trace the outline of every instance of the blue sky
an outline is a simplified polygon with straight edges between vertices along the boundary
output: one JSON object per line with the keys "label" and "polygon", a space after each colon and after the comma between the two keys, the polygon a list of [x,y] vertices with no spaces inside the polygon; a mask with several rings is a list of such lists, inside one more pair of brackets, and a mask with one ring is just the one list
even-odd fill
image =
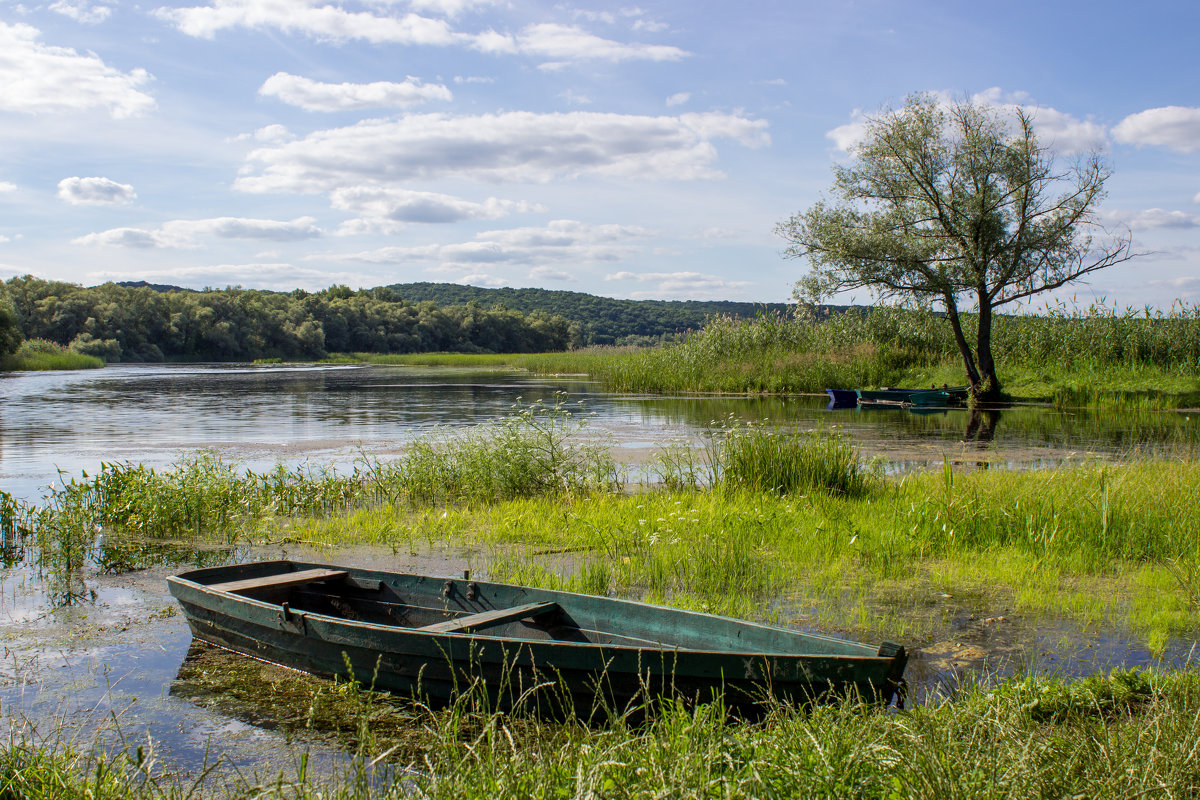
{"label": "blue sky", "polygon": [[1102,211],[1105,223],[1131,228],[1141,259],[1096,275],[1062,296],[1134,306],[1200,302],[1200,4],[1180,2],[875,2],[642,2],[623,5],[472,0],[196,0],[169,5],[92,0],[55,0],[47,5],[0,0],[0,277],[26,273],[90,285],[109,280],[144,280],[190,286],[319,289],[337,282],[359,287],[420,280],[573,290],[629,298],[787,300],[804,264],[783,258],[774,225],[819,199],[863,116],[919,90],[1034,110],[1040,135],[1066,158],[1090,146],[1103,149],[1114,169]]}

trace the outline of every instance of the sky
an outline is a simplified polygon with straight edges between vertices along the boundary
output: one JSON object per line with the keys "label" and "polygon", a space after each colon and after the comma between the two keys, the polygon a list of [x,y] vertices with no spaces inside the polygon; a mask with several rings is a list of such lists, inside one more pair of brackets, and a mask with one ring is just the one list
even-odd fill
{"label": "sky", "polygon": [[45,4],[0,0],[0,279],[23,274],[90,285],[116,280],[143,280],[195,288],[233,286],[285,290],[427,281],[579,291],[621,298],[787,301],[806,264],[786,257],[775,225],[823,198],[865,117],[919,92],[1031,111],[1040,137],[1064,162],[1089,149],[1101,150],[1113,170],[1099,218],[1114,230],[1130,230],[1139,259],[1094,275],[1054,299],[1136,308],[1200,302],[1200,2],[1012,1],[1001,5],[940,0],[564,3],[479,0],[145,0],[56,0]]}

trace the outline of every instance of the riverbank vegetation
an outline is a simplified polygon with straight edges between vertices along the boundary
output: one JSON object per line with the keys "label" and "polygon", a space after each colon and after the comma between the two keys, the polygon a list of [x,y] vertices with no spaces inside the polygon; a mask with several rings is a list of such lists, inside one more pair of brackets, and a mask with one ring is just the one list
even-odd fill
{"label": "riverbank vegetation", "polygon": [[562,317],[542,312],[523,313],[501,308],[485,309],[477,304],[441,307],[428,302],[411,304],[387,288],[357,291],[338,285],[314,294],[298,290],[289,293],[239,289],[159,291],[149,286],[127,286],[111,283],[89,287],[23,276],[0,283],[0,305],[10,306],[21,339],[44,339],[111,362],[212,361],[251,361],[258,358],[317,360],[332,352],[406,353],[427,351],[496,352],[535,352],[564,350],[577,342],[578,332]]}
{"label": "riverbank vegetation", "polygon": [[85,354],[44,339],[33,339],[21,342],[13,353],[0,358],[0,370],[11,371],[21,370],[34,371],[90,369],[103,367],[106,363],[103,358]]}
{"label": "riverbank vegetation", "polygon": [[24,800],[85,797],[94,800],[179,800],[199,794],[235,799],[356,800],[374,798],[660,797],[666,790],[672,797],[953,798],[1169,798],[1194,796],[1200,789],[1200,769],[1193,754],[1200,745],[1200,676],[1192,670],[1173,674],[1121,672],[1076,682],[1031,677],[1011,679],[996,686],[965,685],[953,699],[895,714],[851,701],[805,710],[779,709],[759,723],[730,721],[720,707],[661,706],[646,724],[634,725],[619,718],[593,728],[577,722],[552,723],[487,711],[469,697],[447,710],[405,709],[410,734],[395,746],[381,725],[395,701],[352,695],[347,713],[354,759],[331,774],[315,774],[306,761],[281,775],[261,776],[215,764],[198,774],[180,774],[156,759],[151,743],[106,749],[62,742],[63,738],[14,725],[0,747],[0,797]]}
{"label": "riverbank vegetation", "polygon": [[[65,480],[38,503],[25,503],[0,492],[0,552],[6,564],[27,563],[54,586],[86,571],[121,572],[171,560],[245,558],[245,552],[305,548],[332,554],[357,544],[407,553],[450,553],[490,579],[603,593],[875,638],[896,638],[915,650],[954,632],[948,616],[995,614],[975,624],[1037,626],[1043,619],[1075,631],[1112,630],[1159,654],[1200,628],[1200,520],[1180,511],[1200,506],[1200,462],[1191,455],[1018,472],[953,470],[890,477],[835,435],[729,421],[701,445],[665,445],[650,468],[656,481],[634,491],[586,426],[580,408],[560,403],[518,408],[506,419],[458,434],[437,430],[396,462],[363,457],[353,469],[283,468],[260,474],[204,453],[162,471],[121,463]],[[753,725],[730,720],[719,706],[658,708],[646,725],[615,717],[604,724],[554,723],[490,712],[471,697],[443,712],[342,690],[366,724],[346,723],[353,760],[345,769],[259,778],[213,766],[217,797],[416,797],[646,796],[666,786],[677,796],[792,796],[1185,796],[1200,789],[1200,771],[1190,753],[1200,745],[1200,674],[1188,663],[1173,672],[1118,672],[1102,675],[1077,681],[1021,675],[946,685],[925,704],[903,713],[847,702],[808,709],[779,709]],[[103,749],[50,732],[42,737],[10,717],[9,737],[0,747],[0,797],[188,797],[195,779],[154,760],[152,744]],[[332,714],[314,694],[300,714]],[[87,594],[56,591],[67,603]]]}
{"label": "riverbank vegetation", "polygon": [[1033,620],[1045,616],[1124,630],[1155,652],[1164,652],[1170,639],[1200,629],[1200,520],[1179,510],[1200,507],[1200,462],[1192,455],[1115,464],[1085,463],[1053,470],[956,472],[948,462],[942,471],[888,478],[839,437],[731,422],[702,446],[665,445],[649,467],[655,484],[632,493],[605,448],[582,435],[581,417],[566,407],[535,404],[502,421],[455,435],[440,431],[413,446],[408,457],[387,462],[365,457],[350,471],[302,468],[254,473],[205,453],[165,471],[118,463],[63,483],[39,503],[27,504],[0,493],[0,532],[28,543],[40,564],[57,573],[92,563],[119,569],[157,555],[155,543],[184,540],[261,545],[299,544],[333,549],[364,543],[406,552],[476,552],[480,567],[505,580],[641,598],[704,610],[766,618],[783,613],[791,621],[860,634],[930,636],[944,610],[933,598],[947,596]]}
{"label": "riverbank vegetation", "polygon": [[[587,374],[611,390],[652,393],[790,393],[823,392],[825,388],[954,385],[960,382],[961,358],[949,329],[929,312],[880,306],[870,310],[825,316],[805,313],[761,316],[755,319],[712,318],[704,329],[658,348],[592,348],[563,353],[481,356],[434,354],[386,357],[360,355],[370,362],[438,366],[514,367],[544,374]],[[1180,304],[1164,312],[1093,305],[1085,309],[1057,306],[1037,315],[994,318],[992,341],[1011,398],[1066,407],[1093,405],[1155,409],[1200,407],[1200,307]],[[976,319],[963,314],[963,324],[970,334]]]}

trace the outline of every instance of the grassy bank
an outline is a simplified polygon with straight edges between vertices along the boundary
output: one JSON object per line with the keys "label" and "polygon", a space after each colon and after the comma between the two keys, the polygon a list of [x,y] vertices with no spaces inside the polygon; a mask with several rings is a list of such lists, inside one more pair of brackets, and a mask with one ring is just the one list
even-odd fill
{"label": "grassy bank", "polygon": [[[964,687],[955,700],[896,714],[850,702],[800,712],[782,709],[758,724],[740,724],[727,719],[719,707],[664,707],[647,725],[629,726],[618,719],[601,726],[544,723],[476,710],[467,702],[447,711],[410,713],[408,747],[387,751],[387,700],[358,704],[358,754],[353,764],[332,775],[314,775],[304,767],[273,778],[257,778],[218,766],[200,781],[206,795],[231,798],[420,798],[683,797],[706,798],[799,797],[830,798],[1172,798],[1194,796],[1200,789],[1200,674],[1190,671],[1164,676],[1130,672],[1072,683],[1034,678],[1012,680],[996,687]],[[107,752],[74,748],[18,728],[0,748],[0,797],[27,800],[38,798],[181,798],[194,796],[197,776],[179,776],[154,760],[152,747]],[[391,774],[377,760],[390,758]]]}
{"label": "grassy bank", "polygon": [[38,371],[92,369],[105,366],[105,359],[76,352],[68,348],[46,340],[34,339],[23,342],[15,353],[0,360],[0,371]]}
{"label": "grassy bank", "polygon": [[654,465],[659,488],[628,494],[607,452],[576,437],[580,420],[564,407],[534,406],[497,423],[457,435],[437,434],[413,446],[406,459],[384,463],[365,460],[349,472],[278,469],[265,474],[246,471],[207,455],[161,472],[134,465],[106,465],[98,474],[65,483],[41,504],[31,507],[0,494],[0,529],[29,542],[39,562],[61,574],[90,561],[117,570],[157,556],[147,543],[193,538],[209,541],[325,546],[380,545],[399,551],[474,551],[480,568],[499,579],[623,596],[757,618],[774,618],[872,636],[928,637],[939,624],[938,596],[951,596],[983,608],[1004,607],[1028,619],[1050,618],[1132,632],[1157,653],[1172,638],[1200,629],[1200,518],[1180,510],[1200,507],[1200,462],[1191,457],[1021,472],[942,472],[886,478],[867,467],[844,439],[757,426],[730,426],[702,449],[665,448]]}
{"label": "grassy bank", "polygon": [[[681,342],[651,349],[591,349],[558,354],[498,356],[363,356],[374,362],[444,366],[517,367],[535,372],[588,374],[612,390],[656,393],[679,392],[783,393],[821,392],[826,388],[864,388],[891,385],[923,386],[964,383],[961,361],[946,323],[929,313],[879,307],[868,312],[841,314],[818,320],[804,315],[765,316],[755,320],[716,318]],[[1042,315],[998,318],[993,340],[1000,376],[1015,399],[1053,403],[1059,407],[1108,406],[1155,409],[1200,407],[1200,307],[1178,306],[1165,313],[1122,311],[1096,305],[1086,310],[1055,309]]]}

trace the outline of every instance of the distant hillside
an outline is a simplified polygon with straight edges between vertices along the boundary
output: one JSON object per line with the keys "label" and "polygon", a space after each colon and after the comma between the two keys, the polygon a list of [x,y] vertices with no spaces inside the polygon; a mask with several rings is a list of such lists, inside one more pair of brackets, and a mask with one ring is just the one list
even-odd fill
{"label": "distant hillside", "polygon": [[486,308],[500,306],[525,313],[540,311],[561,316],[582,327],[583,341],[593,344],[621,343],[639,337],[659,338],[702,327],[707,318],[714,315],[729,315],[752,318],[760,312],[773,313],[786,311],[792,306],[784,303],[763,304],[728,301],[689,301],[623,300],[576,292],[527,288],[523,289],[503,288],[490,289],[456,284],[418,282],[388,286],[408,302],[432,301],[440,306],[461,305],[474,301]]}

